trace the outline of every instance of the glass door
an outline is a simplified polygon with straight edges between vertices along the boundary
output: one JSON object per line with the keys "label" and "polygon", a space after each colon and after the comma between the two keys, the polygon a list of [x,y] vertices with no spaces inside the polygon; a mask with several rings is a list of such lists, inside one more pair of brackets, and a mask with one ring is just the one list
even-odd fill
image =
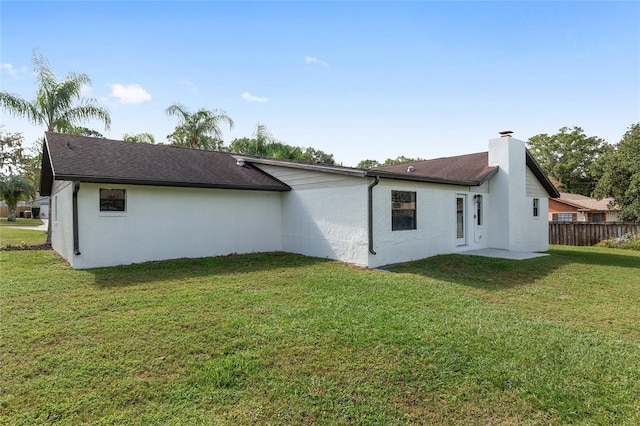
{"label": "glass door", "polygon": [[456,197],[456,245],[466,245],[466,224],[465,220],[466,214],[466,196],[458,194]]}

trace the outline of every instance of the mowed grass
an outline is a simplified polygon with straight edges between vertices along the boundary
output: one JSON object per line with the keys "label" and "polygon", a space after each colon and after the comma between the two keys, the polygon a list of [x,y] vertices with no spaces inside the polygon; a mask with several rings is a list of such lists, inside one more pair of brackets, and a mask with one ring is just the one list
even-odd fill
{"label": "mowed grass", "polygon": [[16,221],[9,222],[7,218],[0,218],[0,227],[23,226],[39,226],[43,224],[43,221],[40,219],[34,219],[16,218]]}
{"label": "mowed grass", "polygon": [[46,240],[46,231],[33,230],[29,229],[18,229],[7,226],[0,226],[0,248],[11,246],[18,247],[44,244]]}
{"label": "mowed grass", "polygon": [[388,267],[397,273],[366,270],[336,262],[279,253],[259,255],[174,261],[74,272],[50,251],[1,252],[0,422],[4,424],[391,424],[495,425],[640,424],[640,253],[610,249],[553,247],[550,257],[518,261],[451,255]]}

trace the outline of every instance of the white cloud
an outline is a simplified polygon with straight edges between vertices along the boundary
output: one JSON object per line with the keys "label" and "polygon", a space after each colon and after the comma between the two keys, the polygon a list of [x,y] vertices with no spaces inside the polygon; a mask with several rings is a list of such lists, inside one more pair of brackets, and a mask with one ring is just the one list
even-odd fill
{"label": "white cloud", "polygon": [[304,60],[306,64],[317,63],[323,65],[324,67],[328,67],[329,65],[326,61],[313,57],[309,56],[305,56]]}
{"label": "white cloud", "polygon": [[15,68],[12,64],[8,63],[3,63],[1,64],[0,65],[0,70],[4,71],[5,72],[10,76],[15,78],[19,76],[19,74],[26,73],[28,68],[24,66],[19,68]]}
{"label": "white cloud", "polygon": [[247,101],[252,102],[259,102],[261,103],[266,102],[270,99],[269,98],[263,97],[257,97],[253,95],[249,92],[245,92],[240,96]]}
{"label": "white cloud", "polygon": [[126,104],[136,104],[151,100],[152,98],[150,94],[139,85],[137,84],[126,86],[119,84],[113,84],[111,87],[111,96],[117,98],[119,103]]}

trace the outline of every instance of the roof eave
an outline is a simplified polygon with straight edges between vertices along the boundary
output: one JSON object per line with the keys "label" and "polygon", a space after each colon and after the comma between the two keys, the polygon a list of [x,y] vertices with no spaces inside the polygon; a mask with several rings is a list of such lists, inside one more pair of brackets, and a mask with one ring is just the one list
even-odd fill
{"label": "roof eave", "polygon": [[151,186],[175,187],[196,188],[221,189],[247,190],[285,192],[290,191],[291,187],[285,184],[284,186],[266,185],[245,185],[223,184],[192,182],[182,182],[166,181],[138,179],[116,178],[90,176],[68,175],[56,175],[55,180],[77,181],[85,183],[94,183],[105,184]]}
{"label": "roof eave", "polygon": [[38,192],[42,195],[47,196],[51,195],[53,183],[55,179],[55,173],[53,168],[53,164],[49,152],[49,148],[48,143],[45,132],[43,140],[43,146],[41,166],[41,172],[39,185],[40,187]]}
{"label": "roof eave", "polygon": [[560,193],[550,181],[544,173],[539,165],[535,159],[531,154],[527,148],[526,151],[526,164],[529,168],[534,174],[538,180],[543,186],[551,198],[560,198]]}
{"label": "roof eave", "polygon": [[[377,171],[369,168],[366,172],[366,176],[377,176],[381,178],[410,181],[431,183],[435,183],[468,186],[481,186],[489,177],[484,177],[482,181],[464,180],[457,180],[415,175],[411,175],[389,172]],[[494,170],[491,174],[495,174]]]}
{"label": "roof eave", "polygon": [[258,157],[239,154],[231,154],[233,158],[238,160],[241,159],[249,163],[269,165],[306,170],[319,171],[361,177],[365,177],[367,171],[363,169],[351,168],[318,164],[302,163],[285,160]]}

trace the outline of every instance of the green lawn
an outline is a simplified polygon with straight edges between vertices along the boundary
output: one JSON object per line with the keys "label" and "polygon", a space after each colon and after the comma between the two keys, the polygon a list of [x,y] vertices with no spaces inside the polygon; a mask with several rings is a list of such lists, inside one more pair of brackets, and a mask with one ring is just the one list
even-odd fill
{"label": "green lawn", "polygon": [[43,221],[40,219],[32,219],[16,218],[16,221],[9,222],[6,218],[0,218],[0,227],[13,226],[39,226],[43,224]]}
{"label": "green lawn", "polygon": [[174,261],[75,272],[50,251],[0,252],[0,423],[15,425],[50,424],[265,424],[604,425],[640,424],[640,252],[600,248],[555,247],[549,257],[518,261],[451,255],[388,267],[397,273],[372,271],[330,261],[285,254],[274,254]]}
{"label": "green lawn", "polygon": [[0,226],[0,249],[9,246],[19,247],[44,244],[46,240],[46,231],[42,231],[25,229],[17,229],[7,226]]}

